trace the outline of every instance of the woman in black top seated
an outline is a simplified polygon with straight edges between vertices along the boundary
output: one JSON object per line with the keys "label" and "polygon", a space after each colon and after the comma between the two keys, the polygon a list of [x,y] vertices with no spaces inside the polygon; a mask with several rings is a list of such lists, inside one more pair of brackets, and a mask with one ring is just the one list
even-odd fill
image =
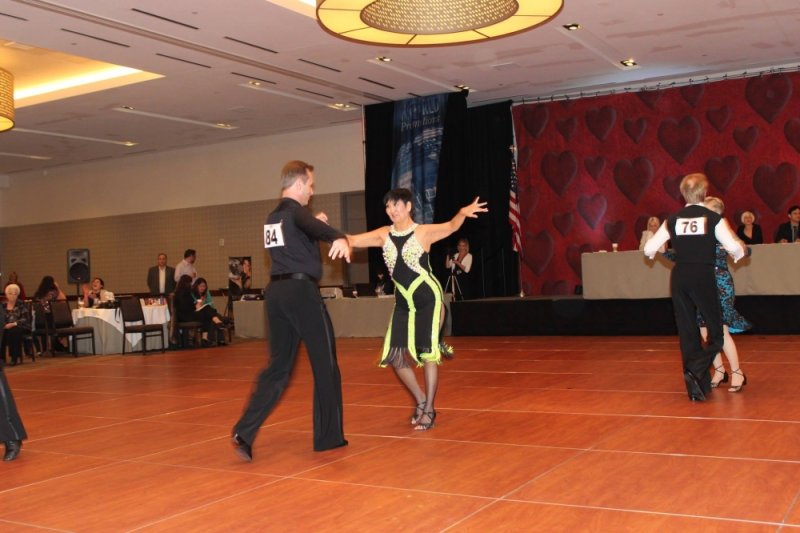
{"label": "woman in black top seated", "polygon": [[[206,301],[206,294],[202,295],[200,299],[196,298],[192,284],[192,277],[183,274],[179,280],[175,291],[174,300],[175,311],[178,322],[198,322],[202,324],[202,342],[204,346],[209,346],[208,333],[212,328],[216,330],[224,324],[214,307]],[[207,284],[203,278],[199,278],[196,283],[197,289],[202,282],[204,294],[207,291]]]}
{"label": "woman in black top seated", "polygon": [[742,213],[740,220],[742,224],[737,229],[737,235],[746,245],[761,244],[763,243],[763,236],[761,227],[757,224],[755,224],[755,215],[750,211],[746,211]]}
{"label": "woman in black top seated", "polygon": [[12,367],[22,360],[23,337],[30,332],[32,325],[31,315],[27,306],[19,298],[21,291],[19,286],[12,283],[5,287],[6,302],[0,305],[2,320],[0,320],[0,328],[4,329],[0,346],[0,355],[5,359],[6,346],[9,349]]}

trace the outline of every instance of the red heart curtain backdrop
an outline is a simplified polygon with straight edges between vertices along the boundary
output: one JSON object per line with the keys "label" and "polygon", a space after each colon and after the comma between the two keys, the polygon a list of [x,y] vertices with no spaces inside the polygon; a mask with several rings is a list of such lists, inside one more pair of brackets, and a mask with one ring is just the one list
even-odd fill
{"label": "red heart curtain backdrop", "polygon": [[514,106],[513,113],[518,152],[519,197],[523,220],[522,284],[526,294],[571,294],[581,278],[581,253],[611,249],[611,242],[618,242],[620,250],[636,250],[649,216],[658,216],[661,220],[684,205],[678,187],[683,176],[692,172],[705,172],[711,184],[709,194],[721,197],[726,203],[726,216],[735,230],[743,210],[753,211],[764,232],[765,242],[771,242],[778,225],[787,221],[786,208],[800,202],[800,73],[785,73],[687,86],[673,89],[611,95],[578,100]]}

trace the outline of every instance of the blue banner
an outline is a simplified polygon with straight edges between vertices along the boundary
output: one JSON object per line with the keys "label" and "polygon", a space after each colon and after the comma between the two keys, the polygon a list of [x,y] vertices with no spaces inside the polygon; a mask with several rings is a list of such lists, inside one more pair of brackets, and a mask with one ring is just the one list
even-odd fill
{"label": "blue banner", "polygon": [[395,158],[392,173],[392,188],[408,188],[414,197],[415,222],[428,224],[433,222],[434,207],[439,166],[439,158],[442,142],[448,94],[442,94],[405,100],[394,103],[394,128]]}

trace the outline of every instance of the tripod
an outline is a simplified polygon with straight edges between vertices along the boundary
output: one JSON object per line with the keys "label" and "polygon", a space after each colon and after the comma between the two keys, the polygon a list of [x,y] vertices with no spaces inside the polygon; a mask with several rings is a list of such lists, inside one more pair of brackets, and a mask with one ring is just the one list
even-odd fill
{"label": "tripod", "polygon": [[463,299],[463,295],[458,282],[457,275],[455,269],[455,264],[451,264],[450,272],[448,280],[445,287],[445,293],[451,292],[454,301],[459,301]]}

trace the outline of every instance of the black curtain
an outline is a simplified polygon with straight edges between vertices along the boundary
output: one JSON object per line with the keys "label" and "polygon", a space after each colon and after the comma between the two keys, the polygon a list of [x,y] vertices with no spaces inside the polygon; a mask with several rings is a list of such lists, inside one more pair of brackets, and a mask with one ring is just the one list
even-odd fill
{"label": "black curtain", "polygon": [[[514,143],[510,101],[473,108],[467,108],[466,92],[449,95],[440,161],[434,219],[435,223],[449,221],[458,210],[478,196],[488,202],[489,211],[475,219],[468,219],[459,231],[448,239],[435,244],[430,253],[432,267],[444,286],[447,274],[444,267],[446,254],[454,250],[458,239],[464,237],[469,239],[473,262],[471,277],[472,297],[504,296],[518,293],[517,255],[511,251],[511,234],[508,219],[511,155],[509,147]],[[393,113],[393,102],[365,107],[365,136],[366,168],[365,191],[367,226],[371,229],[388,224],[382,197],[391,188]],[[370,249],[370,277],[373,282],[377,273],[385,271],[380,250]]]}

